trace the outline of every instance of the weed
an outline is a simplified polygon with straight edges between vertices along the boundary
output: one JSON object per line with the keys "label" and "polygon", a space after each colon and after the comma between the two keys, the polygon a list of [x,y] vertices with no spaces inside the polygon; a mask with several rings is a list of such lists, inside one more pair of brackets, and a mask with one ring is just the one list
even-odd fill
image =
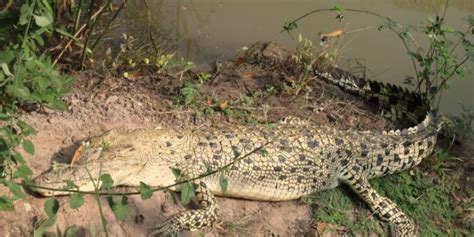
{"label": "weed", "polygon": [[224,223],[224,227],[228,232],[233,233],[239,235],[246,235],[246,236],[250,235],[250,233],[246,228],[246,227],[252,220],[253,219],[251,215],[246,215],[234,221]]}
{"label": "weed", "polygon": [[464,106],[460,106],[462,107],[462,111],[459,115],[455,116],[447,116],[444,122],[445,122],[447,129],[451,134],[454,138],[463,139],[468,139],[474,137],[474,129],[473,125],[474,117],[474,109],[470,107]]}
{"label": "weed", "polygon": [[210,81],[212,78],[212,74],[211,74],[207,72],[200,72],[202,73],[198,73],[197,75],[199,83],[200,84],[204,84],[206,82]]}
{"label": "weed", "polygon": [[[433,108],[437,109],[441,100],[443,91],[448,88],[449,82],[453,77],[464,78],[465,69],[463,65],[470,59],[474,61],[474,46],[468,37],[474,33],[474,15],[467,18],[468,27],[463,31],[456,30],[451,27],[445,25],[445,15],[447,8],[448,1],[447,0],[442,14],[436,13],[436,17],[428,17],[425,23],[417,27],[410,26],[405,27],[388,17],[370,11],[354,9],[344,9],[340,6],[336,6],[330,9],[317,9],[307,13],[295,20],[284,22],[283,30],[289,32],[297,28],[297,22],[313,14],[328,11],[332,11],[336,12],[336,19],[340,21],[344,19],[343,15],[343,11],[360,13],[374,16],[383,19],[384,23],[380,25],[379,30],[388,29],[396,34],[403,44],[406,49],[415,71],[416,77],[407,80],[407,83],[414,85],[416,91],[423,95]],[[423,48],[413,36],[412,32],[421,32],[429,43],[427,48]],[[465,57],[459,60],[455,54],[456,48],[461,45],[464,47]],[[303,41],[301,37],[298,37],[298,42]],[[456,37],[455,41],[451,40]]]}
{"label": "weed", "polygon": [[[24,198],[25,194],[14,180],[21,179],[25,182],[30,182],[32,172],[21,155],[16,149],[20,146],[30,155],[34,155],[35,151],[34,144],[26,137],[36,134],[36,130],[21,119],[21,107],[30,104],[38,104],[65,111],[67,107],[61,98],[68,92],[73,79],[61,76],[59,71],[55,69],[49,57],[42,53],[48,35],[58,30],[53,23],[53,9],[49,1],[35,0],[21,4],[20,11],[1,14],[0,18],[8,18],[8,25],[0,24],[1,35],[0,40],[1,45],[0,50],[0,92],[2,102],[0,106],[0,120],[2,120],[0,131],[0,182],[11,190],[11,196],[0,196],[0,210],[13,210],[13,200]],[[42,222],[41,226],[49,222]]]}
{"label": "weed", "polygon": [[196,101],[196,100],[200,98],[201,94],[200,93],[199,85],[191,83],[192,82],[186,81],[185,81],[183,86],[180,91],[181,101],[187,106],[193,105]]}
{"label": "weed", "polygon": [[[421,232],[421,236],[461,236],[461,231],[452,224],[456,222],[457,216],[465,209],[467,204],[460,203],[453,200],[449,194],[453,191],[448,189],[449,185],[442,185],[436,184],[436,180],[441,180],[441,176],[435,177],[429,177],[425,175],[418,169],[411,171],[406,171],[399,174],[380,178],[371,181],[371,183],[380,194],[393,200],[420,226]],[[383,235],[388,231],[388,227],[383,223],[372,217],[370,213],[361,200],[355,197],[350,191],[343,187],[335,189],[329,190],[310,195],[302,198],[302,202],[316,206],[313,216],[316,221],[324,223],[328,223],[345,226],[355,235],[366,234],[373,232]],[[381,228],[381,224],[386,227]],[[426,218],[428,216],[434,218]]]}

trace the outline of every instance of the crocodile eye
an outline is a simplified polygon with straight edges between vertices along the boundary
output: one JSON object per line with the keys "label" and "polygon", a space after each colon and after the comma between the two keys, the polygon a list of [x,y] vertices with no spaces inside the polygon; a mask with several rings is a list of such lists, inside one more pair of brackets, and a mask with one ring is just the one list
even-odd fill
{"label": "crocodile eye", "polygon": [[47,176],[43,176],[42,179],[44,182],[49,182],[49,178]]}

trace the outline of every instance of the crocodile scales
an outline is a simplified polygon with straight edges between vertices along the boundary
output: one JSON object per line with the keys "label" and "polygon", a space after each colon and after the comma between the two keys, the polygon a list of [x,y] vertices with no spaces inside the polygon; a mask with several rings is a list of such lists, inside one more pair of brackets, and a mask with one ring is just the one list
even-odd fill
{"label": "crocodile scales", "polygon": [[[213,224],[218,218],[218,208],[214,195],[218,195],[258,200],[274,201],[295,199],[311,193],[345,184],[351,187],[381,219],[389,222],[393,236],[415,236],[417,232],[415,223],[391,200],[378,194],[369,184],[368,179],[398,172],[417,165],[434,150],[439,125],[429,112],[423,121],[416,126],[401,130],[376,132],[372,131],[345,131],[323,126],[317,126],[291,118],[272,126],[264,125],[248,126],[238,125],[230,126],[224,129],[192,130],[177,131],[170,129],[114,129],[100,136],[91,139],[75,164],[62,166],[45,173],[35,179],[36,185],[54,188],[66,187],[66,180],[71,180],[83,191],[91,191],[95,189],[89,177],[96,177],[101,173],[111,174],[115,185],[138,186],[141,181],[152,186],[167,186],[176,183],[176,178],[172,172],[173,168],[181,170],[186,178],[194,178],[229,165],[226,175],[228,182],[227,192],[223,193],[219,181],[221,174],[217,173],[194,181],[197,194],[195,200],[201,208],[180,213],[158,226],[150,235],[161,233],[177,233],[183,230],[197,230]],[[315,74],[349,92],[357,94],[384,107],[397,104],[396,109],[407,117],[417,117],[415,113],[402,105],[407,102],[419,100],[420,96],[391,85],[378,83],[355,77],[337,68],[324,68],[316,67]],[[46,196],[68,194],[67,192],[38,189],[40,193]],[[386,92],[396,92],[399,97],[395,98]]]}

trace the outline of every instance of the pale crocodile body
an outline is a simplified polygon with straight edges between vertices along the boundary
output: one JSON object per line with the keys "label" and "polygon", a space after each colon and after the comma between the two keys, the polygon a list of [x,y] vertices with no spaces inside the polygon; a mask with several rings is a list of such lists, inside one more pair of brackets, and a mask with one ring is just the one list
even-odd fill
{"label": "pale crocodile body", "polygon": [[[416,233],[414,224],[392,201],[379,195],[370,186],[368,179],[401,171],[418,164],[434,150],[438,126],[428,114],[425,119],[415,127],[402,130],[385,132],[361,131],[343,131],[328,127],[318,127],[306,122],[290,119],[285,122],[269,125],[246,126],[235,125],[220,129],[175,131],[170,129],[141,129],[135,130],[117,129],[92,139],[79,160],[72,166],[66,166],[43,175],[35,180],[38,185],[58,188],[62,188],[67,180],[72,180],[84,191],[94,190],[88,171],[93,178],[98,176],[99,172],[110,174],[117,185],[138,186],[141,181],[153,186],[169,186],[177,181],[172,169],[180,169],[185,177],[192,178],[226,167],[225,172],[228,182],[227,192],[223,193],[219,181],[221,172],[195,181],[198,194],[197,200],[203,209],[182,213],[159,227],[156,232],[172,232],[188,229],[194,230],[211,224],[217,219],[217,208],[213,194],[259,200],[273,201],[294,199],[321,190],[335,187],[341,183],[347,184],[366,201],[373,211],[391,224],[393,233],[402,236],[410,236]],[[321,76],[347,90],[361,94],[369,99],[373,97],[370,86],[375,85],[349,77],[338,78],[341,74],[324,74],[320,72]],[[45,195],[54,195],[63,193],[55,191],[38,190]]]}
{"label": "pale crocodile body", "polygon": [[[351,160],[361,164],[366,176],[371,178],[397,172],[418,164],[422,158],[431,152],[436,139],[435,132],[427,131],[409,134],[403,136],[392,134],[375,134],[370,132],[352,131],[341,131],[327,127],[316,127],[304,122],[298,122],[294,124],[277,124],[273,126],[236,126],[231,128],[183,132],[165,129],[138,129],[134,130],[116,129],[91,140],[87,150],[103,150],[101,156],[91,156],[86,160],[79,160],[76,165],[86,164],[93,174],[102,162],[102,173],[110,173],[117,185],[137,186],[142,181],[153,186],[167,186],[173,184],[176,179],[172,172],[171,168],[189,171],[186,175],[193,176],[203,174],[209,170],[216,170],[226,165],[231,165],[227,174],[229,186],[225,194],[221,193],[219,182],[220,173],[203,179],[214,194],[260,200],[285,200],[294,199],[317,191],[334,187],[338,185],[341,163]],[[241,160],[232,165],[238,153]],[[87,188],[82,186],[84,190],[93,190],[92,186]],[[122,172],[117,172],[122,167],[128,167]],[[64,170],[62,176],[70,176]],[[89,180],[88,176],[76,175],[85,178]],[[79,184],[80,180],[71,180]]]}

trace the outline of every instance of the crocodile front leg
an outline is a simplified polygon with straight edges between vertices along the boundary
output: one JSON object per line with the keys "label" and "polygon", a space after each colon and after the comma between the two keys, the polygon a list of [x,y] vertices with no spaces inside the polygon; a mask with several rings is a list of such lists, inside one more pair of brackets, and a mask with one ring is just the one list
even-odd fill
{"label": "crocodile front leg", "polygon": [[212,226],[218,217],[218,208],[215,197],[210,190],[206,186],[204,182],[200,182],[200,184],[196,184],[196,196],[194,201],[198,204],[200,209],[196,210],[192,210],[184,212],[179,213],[166,221],[150,232],[147,236],[154,236],[158,234],[168,234],[175,235],[179,233],[184,230],[188,230],[195,231],[208,226]]}
{"label": "crocodile front leg", "polygon": [[356,162],[352,162],[342,168],[340,172],[341,176],[340,181],[350,186],[369,206],[381,219],[388,222],[391,227],[391,232],[393,236],[402,237],[406,237],[417,236],[417,232],[415,224],[412,221],[394,202],[389,199],[378,194],[375,189],[372,188],[360,164]]}

